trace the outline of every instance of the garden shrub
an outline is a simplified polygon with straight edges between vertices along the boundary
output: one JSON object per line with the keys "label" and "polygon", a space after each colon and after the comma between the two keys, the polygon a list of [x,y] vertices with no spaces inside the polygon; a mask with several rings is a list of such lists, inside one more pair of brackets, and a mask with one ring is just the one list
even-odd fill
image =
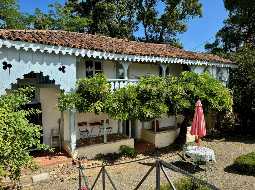
{"label": "garden shrub", "polygon": [[166,95],[166,91],[164,90],[166,86],[166,82],[163,77],[155,76],[152,76],[148,77],[144,77],[140,79],[136,87],[137,98],[140,104],[139,108],[138,109],[138,119],[142,121],[149,121],[154,119],[159,118],[168,111],[168,107],[166,103],[165,102]]}
{"label": "garden shrub", "polygon": [[236,158],[234,162],[233,167],[235,170],[244,174],[251,175],[255,175],[255,152],[253,152],[243,155],[240,156]]}
{"label": "garden shrub", "polygon": [[21,174],[21,169],[25,167],[33,167],[32,157],[29,154],[31,148],[42,149],[46,149],[46,146],[40,144],[40,126],[35,125],[29,122],[28,117],[38,113],[38,111],[33,109],[27,110],[22,109],[25,105],[31,101],[33,89],[29,88],[25,88],[14,91],[7,95],[0,96],[0,154],[1,152],[0,161],[0,175],[4,175],[14,180],[18,180]]}
{"label": "garden shrub", "polygon": [[[210,188],[204,185],[203,185],[196,183],[189,178],[183,178],[174,183],[175,188],[178,190],[210,190]],[[168,183],[167,185],[163,185],[159,188],[162,190],[171,190],[173,189]]]}
{"label": "garden shrub", "polygon": [[98,114],[105,111],[105,101],[109,95],[110,93],[110,85],[104,75],[100,74],[96,74],[95,76],[96,77],[79,79],[76,84],[76,92],[71,93],[67,94],[61,94],[59,101],[58,108],[59,106],[60,111],[63,111],[74,108],[80,112],[93,112]]}
{"label": "garden shrub", "polygon": [[123,146],[120,146],[120,155],[123,156],[127,157],[134,158],[137,156],[137,151],[136,153],[135,149],[125,145],[121,145]]}

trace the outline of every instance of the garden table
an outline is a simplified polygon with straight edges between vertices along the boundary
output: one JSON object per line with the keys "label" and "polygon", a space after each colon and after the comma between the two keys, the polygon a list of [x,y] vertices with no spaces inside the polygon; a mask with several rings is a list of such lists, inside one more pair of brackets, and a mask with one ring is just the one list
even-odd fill
{"label": "garden table", "polygon": [[190,157],[191,157],[192,161],[196,163],[199,162],[206,162],[206,163],[211,161],[216,162],[215,155],[214,151],[211,149],[206,147],[196,146],[187,146],[184,150],[184,154]]}

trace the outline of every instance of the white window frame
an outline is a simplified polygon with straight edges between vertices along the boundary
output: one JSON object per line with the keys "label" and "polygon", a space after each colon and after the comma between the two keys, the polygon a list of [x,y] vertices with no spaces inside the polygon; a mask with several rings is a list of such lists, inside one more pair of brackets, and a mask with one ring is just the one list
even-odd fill
{"label": "white window frame", "polygon": [[[96,73],[103,73],[103,65],[102,61],[96,60],[85,59],[81,59],[81,61],[84,65],[84,75],[85,77],[89,77],[91,76],[87,76],[87,70],[88,72],[87,68],[87,64],[88,62],[92,63],[92,67],[91,71],[94,73],[92,74],[93,76],[91,77],[95,76]],[[95,64],[97,63],[100,63],[101,64],[101,68],[100,70],[96,70],[95,68]]]}

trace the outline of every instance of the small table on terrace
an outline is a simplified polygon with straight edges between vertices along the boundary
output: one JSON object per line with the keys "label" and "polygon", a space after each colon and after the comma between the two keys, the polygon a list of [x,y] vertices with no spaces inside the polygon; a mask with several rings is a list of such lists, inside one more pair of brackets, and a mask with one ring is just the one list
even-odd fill
{"label": "small table on terrace", "polygon": [[189,146],[184,149],[184,156],[188,156],[190,157],[192,162],[196,165],[200,165],[198,164],[202,162],[206,163],[206,166],[209,163],[216,162],[215,155],[214,151],[211,149],[206,147],[194,146]]}

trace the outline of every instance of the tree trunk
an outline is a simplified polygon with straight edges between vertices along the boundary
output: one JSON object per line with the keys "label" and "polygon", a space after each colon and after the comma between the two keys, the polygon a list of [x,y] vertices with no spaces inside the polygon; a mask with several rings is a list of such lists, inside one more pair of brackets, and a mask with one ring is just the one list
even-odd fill
{"label": "tree trunk", "polygon": [[176,138],[176,142],[181,145],[187,144],[186,143],[187,127],[189,127],[190,126],[191,116],[188,114],[183,114],[184,116],[184,121],[181,123],[180,128],[180,133],[177,139]]}

